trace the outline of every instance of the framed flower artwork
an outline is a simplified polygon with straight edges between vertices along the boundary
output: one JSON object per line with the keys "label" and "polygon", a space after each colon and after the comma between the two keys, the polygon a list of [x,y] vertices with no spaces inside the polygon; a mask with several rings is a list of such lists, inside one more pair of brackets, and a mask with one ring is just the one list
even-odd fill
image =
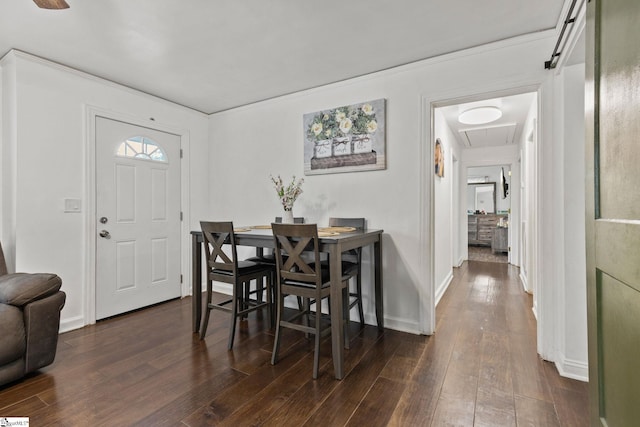
{"label": "framed flower artwork", "polygon": [[303,115],[304,147],[304,170],[306,175],[386,169],[385,144],[385,99],[378,99],[351,105],[333,108]]}

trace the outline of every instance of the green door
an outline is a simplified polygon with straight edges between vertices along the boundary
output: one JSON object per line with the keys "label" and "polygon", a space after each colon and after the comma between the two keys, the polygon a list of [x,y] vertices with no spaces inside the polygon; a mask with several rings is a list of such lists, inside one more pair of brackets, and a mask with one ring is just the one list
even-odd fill
{"label": "green door", "polygon": [[615,427],[640,425],[640,0],[590,0],[587,13],[586,110],[587,134],[587,265],[591,425]]}

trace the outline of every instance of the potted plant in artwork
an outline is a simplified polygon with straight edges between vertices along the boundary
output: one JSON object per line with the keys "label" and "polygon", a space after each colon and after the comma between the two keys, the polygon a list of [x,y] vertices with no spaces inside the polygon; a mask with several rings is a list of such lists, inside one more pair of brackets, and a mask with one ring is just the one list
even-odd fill
{"label": "potted plant in artwork", "polygon": [[336,156],[347,155],[351,154],[351,148],[350,139],[353,126],[352,118],[349,111],[349,107],[340,107],[333,110],[333,116],[335,121],[336,127],[335,126],[336,131],[333,140],[333,155]]}
{"label": "potted plant in artwork", "polygon": [[282,223],[294,223],[293,208],[294,203],[303,191],[301,187],[304,181],[303,177],[296,181],[296,177],[294,176],[289,184],[285,185],[279,174],[277,177],[270,176],[273,183],[284,210]]}
{"label": "potted plant in artwork", "polygon": [[352,130],[353,134],[352,139],[352,150],[354,154],[367,153],[372,151],[372,146],[371,135],[376,132],[378,127],[373,107],[369,104],[364,104],[356,109],[352,109],[351,116],[353,125]]}
{"label": "potted plant in artwork", "polygon": [[314,142],[314,156],[317,158],[324,158],[332,156],[332,140],[335,135],[335,124],[334,117],[329,113],[320,113],[315,116],[313,120],[309,125],[307,131],[308,139]]}

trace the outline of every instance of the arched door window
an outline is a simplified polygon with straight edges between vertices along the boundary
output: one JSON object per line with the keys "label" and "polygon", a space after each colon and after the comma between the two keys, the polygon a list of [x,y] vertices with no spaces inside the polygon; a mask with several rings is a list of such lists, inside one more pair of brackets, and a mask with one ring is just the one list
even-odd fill
{"label": "arched door window", "polygon": [[116,153],[117,156],[131,158],[148,160],[166,163],[168,162],[167,156],[162,148],[154,141],[146,137],[140,136],[135,136],[128,139],[120,144]]}

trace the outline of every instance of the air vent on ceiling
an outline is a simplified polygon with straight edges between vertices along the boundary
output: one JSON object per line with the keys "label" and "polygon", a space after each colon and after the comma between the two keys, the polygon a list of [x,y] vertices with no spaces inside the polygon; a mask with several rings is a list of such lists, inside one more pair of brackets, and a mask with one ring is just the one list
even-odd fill
{"label": "air vent on ceiling", "polygon": [[516,123],[509,124],[460,130],[460,136],[466,147],[471,148],[480,148],[484,147],[505,145],[513,143],[513,140],[516,128]]}

